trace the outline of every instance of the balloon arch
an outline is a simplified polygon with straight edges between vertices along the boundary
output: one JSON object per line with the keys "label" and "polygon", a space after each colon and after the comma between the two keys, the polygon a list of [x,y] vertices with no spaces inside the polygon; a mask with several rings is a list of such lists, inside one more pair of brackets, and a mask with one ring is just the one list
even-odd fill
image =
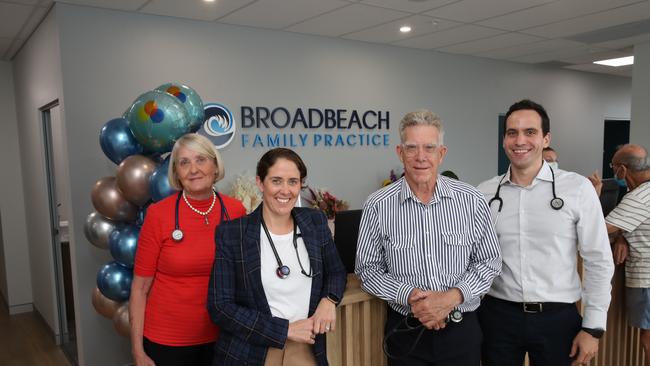
{"label": "balloon arch", "polygon": [[141,226],[148,206],[174,193],[167,178],[169,159],[162,157],[171,150],[176,140],[184,134],[198,131],[204,120],[204,108],[202,100],[192,88],[178,83],[168,83],[140,95],[122,117],[109,120],[100,131],[99,140],[102,151],[114,163],[118,165],[115,176],[103,177],[96,182],[91,192],[91,198],[95,211],[90,213],[85,221],[84,232],[87,239],[92,245],[109,251],[114,260],[102,266],[97,273],[97,286],[92,293],[92,303],[96,311],[103,316],[112,320],[119,335],[128,336],[130,332],[128,305],[136,249]]}

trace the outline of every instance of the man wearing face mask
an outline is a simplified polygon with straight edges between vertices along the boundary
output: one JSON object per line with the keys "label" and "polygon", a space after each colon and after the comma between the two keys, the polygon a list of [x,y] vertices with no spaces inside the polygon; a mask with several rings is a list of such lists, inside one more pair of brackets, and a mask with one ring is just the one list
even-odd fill
{"label": "man wearing face mask", "polygon": [[606,218],[606,225],[610,240],[614,245],[614,258],[616,265],[625,262],[626,295],[627,313],[630,325],[641,329],[640,340],[645,353],[645,365],[650,366],[650,161],[647,150],[642,146],[630,144],[621,147],[613,156],[611,166],[617,179],[623,179],[630,190]]}

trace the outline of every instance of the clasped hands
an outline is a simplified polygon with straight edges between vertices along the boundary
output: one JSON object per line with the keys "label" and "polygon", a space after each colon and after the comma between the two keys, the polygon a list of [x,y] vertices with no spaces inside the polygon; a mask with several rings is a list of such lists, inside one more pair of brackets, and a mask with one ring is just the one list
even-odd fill
{"label": "clasped hands", "polygon": [[316,335],[335,330],[336,322],[336,308],[335,304],[326,298],[322,298],[315,312],[311,317],[290,323],[289,326],[287,338],[295,342],[301,343],[314,344]]}
{"label": "clasped hands", "polygon": [[416,288],[409,294],[408,303],[411,307],[411,311],[414,317],[418,319],[427,329],[439,330],[445,328],[449,314],[458,304],[462,303],[463,296],[459,289],[454,288],[446,291],[426,291]]}

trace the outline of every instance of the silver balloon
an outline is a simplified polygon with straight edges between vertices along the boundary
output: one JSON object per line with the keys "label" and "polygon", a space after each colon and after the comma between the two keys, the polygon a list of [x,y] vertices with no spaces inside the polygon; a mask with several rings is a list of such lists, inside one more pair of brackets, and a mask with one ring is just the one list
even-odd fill
{"label": "silver balloon", "polygon": [[92,292],[92,304],[95,310],[101,315],[107,318],[112,319],[116,312],[120,306],[120,303],[109,299],[104,296],[96,286]]}
{"label": "silver balloon", "polygon": [[118,167],[116,177],[118,187],[128,201],[138,206],[143,206],[151,197],[149,191],[149,180],[151,176],[156,169],[156,163],[150,158],[140,155],[131,155],[122,161]]}
{"label": "silver balloon", "polygon": [[137,206],[126,200],[118,188],[115,177],[104,177],[97,181],[93,187],[91,194],[91,200],[97,212],[110,219],[117,221],[133,222],[136,218],[138,210]]}
{"label": "silver balloon", "polygon": [[92,212],[87,216],[84,226],[84,234],[88,241],[95,246],[101,249],[109,249],[109,237],[112,232],[120,228],[121,224],[107,218],[96,212]]}
{"label": "silver balloon", "polygon": [[121,304],[115,313],[113,317],[113,324],[118,334],[125,337],[129,337],[130,335],[129,308],[128,310],[129,302],[124,302],[126,303]]}

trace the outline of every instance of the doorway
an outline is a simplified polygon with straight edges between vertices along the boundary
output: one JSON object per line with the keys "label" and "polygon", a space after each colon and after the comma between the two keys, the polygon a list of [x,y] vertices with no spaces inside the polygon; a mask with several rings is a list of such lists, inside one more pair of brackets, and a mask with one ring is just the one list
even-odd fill
{"label": "doorway", "polygon": [[49,208],[53,251],[55,288],[59,329],[55,334],[55,343],[60,346],[64,353],[73,364],[78,364],[77,347],[76,343],[74,297],[72,282],[72,278],[69,233],[69,216],[68,218],[70,200],[67,191],[59,188],[66,184],[67,180],[63,174],[65,161],[64,144],[64,127],[61,120],[61,113],[58,100],[40,108],[43,132],[46,174],[49,200]]}
{"label": "doorway", "polygon": [[606,119],[604,122],[604,140],[603,144],[602,177],[605,178],[613,178],[614,173],[609,165],[614,154],[619,146],[629,143],[630,129],[630,120],[622,120]]}

